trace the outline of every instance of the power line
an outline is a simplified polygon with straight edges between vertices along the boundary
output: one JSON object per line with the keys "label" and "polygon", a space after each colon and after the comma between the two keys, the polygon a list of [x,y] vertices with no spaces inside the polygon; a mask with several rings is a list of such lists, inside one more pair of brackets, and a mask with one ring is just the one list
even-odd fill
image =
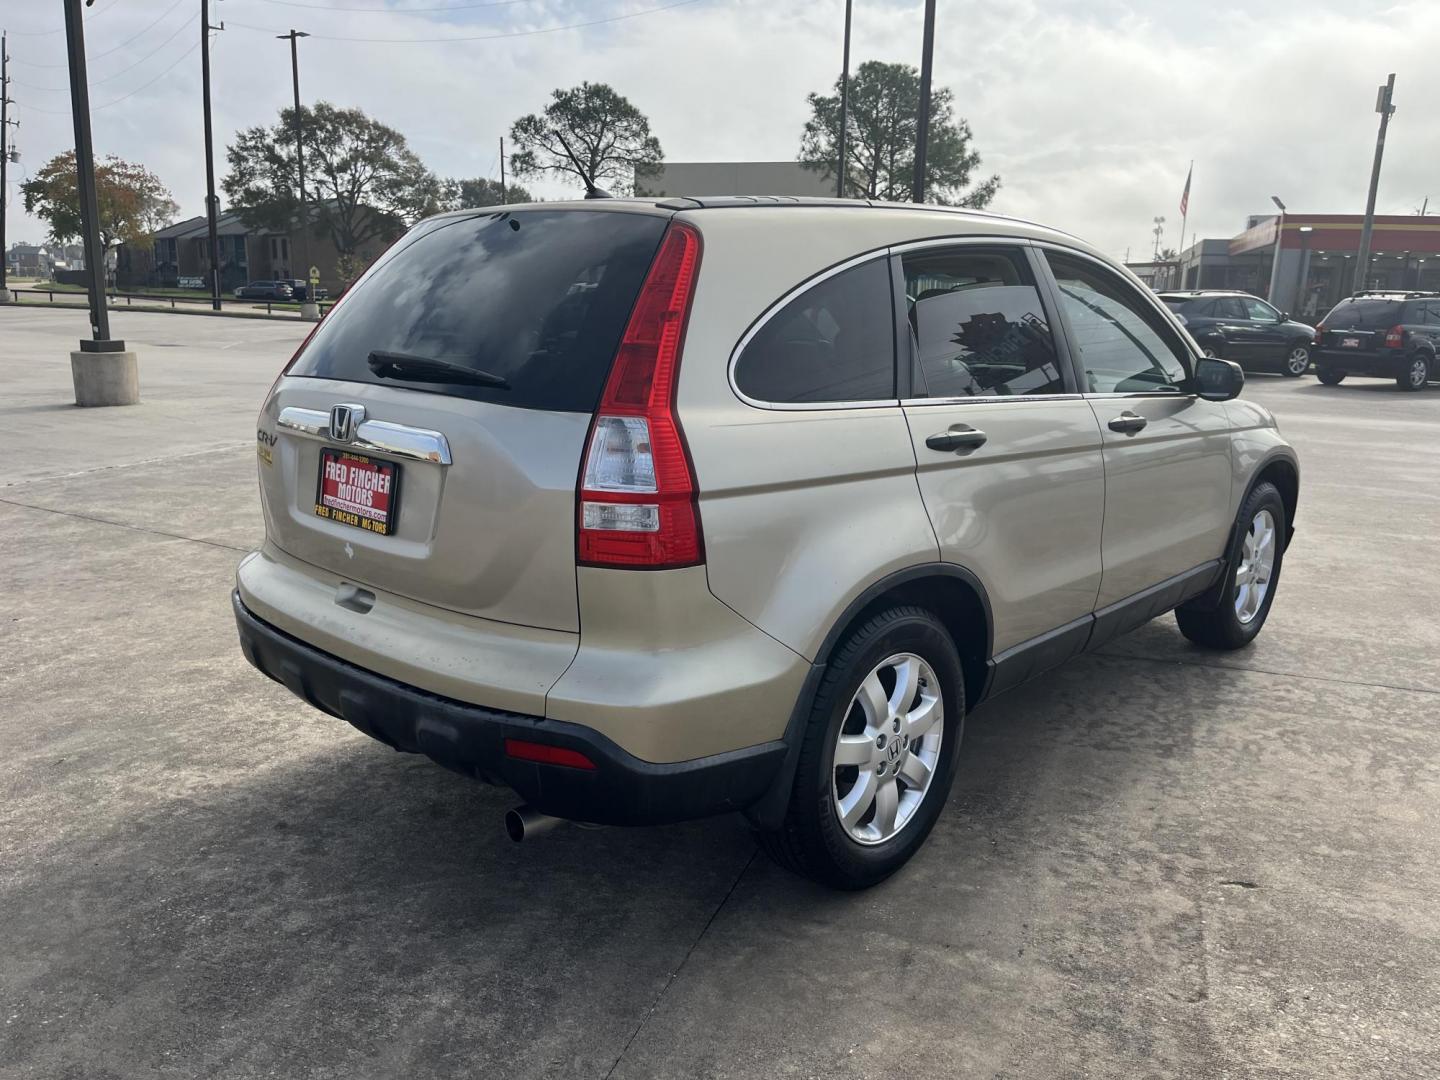
{"label": "power line", "polygon": [[[135,41],[142,37],[159,24],[183,4],[187,0],[176,0],[176,2],[161,15],[136,34],[117,45],[87,58],[88,61],[94,61],[126,48]],[[21,61],[14,61],[28,67],[53,69],[68,67],[68,63],[54,64],[39,64]]]}
{"label": "power line", "polygon": [[[91,106],[91,112],[109,108],[122,102],[153,85],[179,65],[201,46],[198,41],[170,65],[157,74],[154,78],[138,86],[120,97],[100,105]],[[44,109],[28,106],[31,111],[53,115],[71,116],[70,110],[60,110]]]}
{"label": "power line", "polygon": [[483,2],[469,2],[445,6],[401,8],[375,7],[350,7],[296,2],[296,0],[261,0],[275,5],[319,11],[390,14],[442,13],[446,12],[498,7],[511,6],[515,4],[537,2],[537,0],[483,0]]}
{"label": "power line", "polygon": [[[11,36],[20,36],[35,37],[48,36],[65,32],[63,26],[55,29],[40,31],[26,31],[6,30],[7,34]],[[87,25],[112,10],[119,5],[120,0],[116,0],[116,3],[88,17],[85,21]]]}
{"label": "power line", "polygon": [[[89,85],[93,87],[111,81],[145,63],[168,46],[171,42],[194,23],[197,17],[193,15],[157,47],[143,57],[107,76],[90,80]],[[70,93],[70,86],[56,87],[41,86],[12,79],[15,84],[33,90]]]}
{"label": "power line", "polygon": [[[675,2],[634,12],[575,23],[537,29],[471,36],[449,36],[437,38],[375,38],[340,36],[311,33],[313,39],[353,43],[406,45],[417,44],[434,44],[494,40],[530,36],[584,28],[627,20],[703,2],[705,0],[678,0]],[[228,26],[269,34],[282,34],[284,31],[240,23],[229,19]]]}

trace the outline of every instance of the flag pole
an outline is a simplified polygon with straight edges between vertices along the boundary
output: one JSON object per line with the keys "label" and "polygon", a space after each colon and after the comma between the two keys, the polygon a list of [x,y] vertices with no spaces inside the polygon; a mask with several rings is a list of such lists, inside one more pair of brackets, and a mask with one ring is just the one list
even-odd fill
{"label": "flag pole", "polygon": [[1182,205],[1182,227],[1177,255],[1177,273],[1179,277],[1178,288],[1185,288],[1183,265],[1183,258],[1185,249],[1184,242],[1188,217],[1188,207],[1190,187],[1193,176],[1193,158],[1189,167]]}

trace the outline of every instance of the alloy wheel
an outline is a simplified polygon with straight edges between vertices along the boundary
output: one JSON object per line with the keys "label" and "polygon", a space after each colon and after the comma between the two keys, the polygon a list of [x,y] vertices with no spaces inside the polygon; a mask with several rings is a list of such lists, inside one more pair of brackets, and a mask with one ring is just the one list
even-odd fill
{"label": "alloy wheel", "polygon": [[1240,563],[1235,576],[1234,606],[1237,618],[1242,625],[1247,625],[1255,619],[1262,607],[1273,577],[1276,549],[1276,534],[1275,521],[1269,509],[1261,509],[1253,518],[1243,543]]}
{"label": "alloy wheel", "polygon": [[1412,387],[1421,388],[1427,384],[1429,374],[1427,362],[1421,358],[1416,358],[1412,363],[1409,376]]}
{"label": "alloy wheel", "polygon": [[1310,355],[1308,349],[1302,346],[1292,349],[1287,358],[1287,368],[1294,375],[1304,375],[1310,365]]}
{"label": "alloy wheel", "polygon": [[840,824],[850,838],[863,845],[876,845],[896,836],[910,822],[925,799],[939,765],[944,729],[944,703],[940,683],[929,663],[913,653],[899,653],[879,663],[862,681],[843,720],[835,749],[832,788],[833,802]]}

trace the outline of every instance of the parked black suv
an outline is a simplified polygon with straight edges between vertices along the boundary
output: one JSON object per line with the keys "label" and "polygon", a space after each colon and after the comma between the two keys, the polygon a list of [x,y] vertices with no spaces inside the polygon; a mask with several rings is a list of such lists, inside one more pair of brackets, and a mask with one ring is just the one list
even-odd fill
{"label": "parked black suv", "polygon": [[1317,326],[1314,352],[1318,378],[1326,385],[1337,385],[1349,374],[1394,378],[1401,390],[1418,391],[1437,376],[1437,352],[1440,348],[1440,293],[1426,292],[1364,291],[1342,301]]}
{"label": "parked black suv", "polygon": [[1291,377],[1303,376],[1310,366],[1314,328],[1294,321],[1264,301],[1244,292],[1224,290],[1163,291],[1158,295],[1170,309],[1178,315],[1207,355],[1235,361],[1248,370],[1279,372]]}
{"label": "parked black suv", "polygon": [[[278,283],[290,285],[293,299],[300,302],[307,302],[311,299],[309,295],[310,287],[308,281],[304,279],[277,279]],[[316,286],[314,301],[326,300],[329,296],[328,290],[322,287]]]}

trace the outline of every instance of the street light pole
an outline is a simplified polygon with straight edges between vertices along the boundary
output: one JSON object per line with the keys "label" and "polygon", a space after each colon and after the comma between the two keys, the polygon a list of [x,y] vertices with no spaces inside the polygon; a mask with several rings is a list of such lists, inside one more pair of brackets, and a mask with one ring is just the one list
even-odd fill
{"label": "street light pole", "polygon": [[209,0],[201,0],[202,103],[203,111],[206,172],[206,207],[212,310],[220,311],[222,291],[218,236],[218,201],[215,191],[210,79],[210,34],[212,30],[223,30],[225,26],[212,27],[209,20]]}
{"label": "street light pole", "polygon": [[846,0],[844,26],[842,61],[842,74],[840,100],[837,175],[837,197],[843,198],[845,194],[848,116],[848,84],[851,32],[852,0]]}
{"label": "street light pole", "polygon": [[924,202],[926,175],[926,157],[930,119],[930,108],[936,0],[926,0],[925,6],[920,83],[920,97],[917,128],[917,141],[915,157],[915,169],[912,190],[912,202],[920,203]]}
{"label": "street light pole", "polygon": [[1285,204],[1278,196],[1272,195],[1271,199],[1280,212],[1277,222],[1276,236],[1272,253],[1272,265],[1269,285],[1267,291],[1267,301],[1276,305],[1280,279],[1279,275],[1287,208]]}
{"label": "street light pole", "polygon": [[318,309],[313,292],[316,283],[309,276],[309,248],[308,239],[310,224],[306,191],[303,149],[303,125],[300,99],[297,40],[311,35],[292,28],[287,35],[277,35],[277,39],[288,39],[290,43],[294,105],[294,117],[299,187],[300,217],[299,240],[304,257],[299,259],[302,273],[307,282],[307,302],[302,305],[302,316],[306,318],[318,318]]}
{"label": "street light pole", "polygon": [[1375,110],[1381,115],[1368,192],[1366,210],[1356,262],[1355,275],[1352,285],[1354,291],[1360,291],[1366,288],[1371,251],[1371,244],[1379,179],[1389,119],[1394,112],[1393,97],[1395,74],[1390,72],[1386,84],[1379,88]]}

